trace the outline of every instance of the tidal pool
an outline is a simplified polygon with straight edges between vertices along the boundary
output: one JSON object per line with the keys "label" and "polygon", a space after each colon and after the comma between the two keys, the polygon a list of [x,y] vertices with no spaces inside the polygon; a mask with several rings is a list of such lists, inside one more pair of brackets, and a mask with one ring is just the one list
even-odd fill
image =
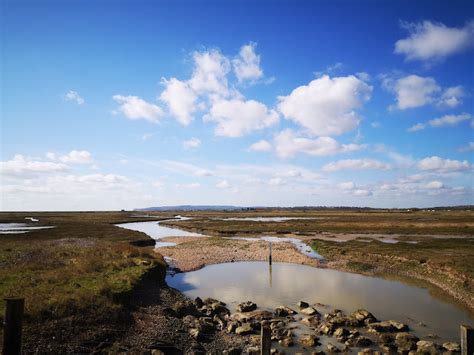
{"label": "tidal pool", "polygon": [[305,220],[324,219],[328,219],[325,217],[229,217],[225,218],[212,218],[216,220],[233,221],[247,221],[268,222],[282,222],[292,220]]}
{"label": "tidal pool", "polygon": [[45,229],[54,228],[54,226],[34,226],[30,224],[24,223],[0,223],[0,234],[20,234],[27,233],[30,231],[34,230]]}
{"label": "tidal pool", "polygon": [[223,264],[211,265],[196,271],[169,275],[166,280],[169,285],[183,292],[191,298],[199,297],[203,298],[212,297],[227,303],[232,312],[238,303],[249,300],[253,301],[262,309],[273,309],[281,304],[297,309],[296,303],[301,300],[311,303],[322,303],[328,307],[315,307],[322,313],[338,308],[349,314],[358,308],[365,308],[374,314],[380,320],[396,320],[406,323],[420,338],[435,335],[440,337],[435,342],[452,341],[459,342],[459,325],[464,324],[473,324],[474,320],[460,307],[435,297],[426,289],[405,284],[401,282],[326,269],[316,268],[297,264],[275,263],[270,267],[267,262],[238,262]]}

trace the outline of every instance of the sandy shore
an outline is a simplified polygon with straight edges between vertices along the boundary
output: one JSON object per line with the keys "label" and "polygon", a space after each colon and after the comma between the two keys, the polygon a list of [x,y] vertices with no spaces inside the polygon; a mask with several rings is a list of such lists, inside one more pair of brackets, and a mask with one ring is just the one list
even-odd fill
{"label": "sandy shore", "polygon": [[[167,241],[179,243],[178,245],[171,247],[163,247],[156,250],[164,256],[172,258],[175,266],[184,272],[200,269],[206,265],[221,263],[241,261],[267,261],[269,252],[268,242],[262,241],[260,242],[239,240],[231,240],[219,238],[199,238],[191,237],[187,238],[182,237],[178,238],[163,238],[163,241]],[[285,262],[315,266],[322,266],[319,262],[298,252],[294,246],[290,243],[272,243],[272,260],[275,262]]]}

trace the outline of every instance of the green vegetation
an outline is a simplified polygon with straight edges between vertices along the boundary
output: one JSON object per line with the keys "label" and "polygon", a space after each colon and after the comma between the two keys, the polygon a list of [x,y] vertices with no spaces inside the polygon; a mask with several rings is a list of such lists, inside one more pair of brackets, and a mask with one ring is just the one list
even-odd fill
{"label": "green vegetation", "polygon": [[398,275],[425,281],[440,288],[462,302],[473,312],[474,308],[474,245],[474,238],[459,238],[439,239],[426,237],[420,238],[412,238],[417,240],[416,245],[405,241],[414,241],[409,237],[405,237],[403,242],[394,244],[384,243],[378,241],[362,242],[357,240],[340,243],[330,241],[312,240],[312,247],[327,259],[329,264],[334,263],[334,267],[360,273],[377,274],[382,276],[391,275]]}
{"label": "green vegetation", "polygon": [[25,297],[26,323],[34,324],[43,319],[51,320],[74,316],[89,316],[120,313],[127,304],[130,293],[146,272],[158,268],[164,277],[165,263],[161,256],[153,251],[151,247],[139,247],[134,245],[147,245],[149,239],[145,234],[116,227],[113,223],[138,220],[129,217],[130,213],[0,213],[0,222],[25,222],[24,217],[33,215],[40,220],[39,224],[57,226],[51,229],[36,230],[25,234],[5,234],[0,236],[0,308],[3,309],[3,298],[9,296],[18,296]]}
{"label": "green vegetation", "polygon": [[[430,211],[418,210],[414,211],[394,210],[350,210],[336,209],[332,210],[274,210],[265,210],[257,212],[193,212],[185,215],[193,215],[196,219],[184,221],[167,221],[162,224],[171,226],[175,225],[190,230],[196,230],[211,234],[225,235],[238,233],[243,234],[261,233],[314,235],[322,232],[337,233],[376,233],[399,234],[443,234],[470,235],[474,234],[474,211],[468,210],[450,210]],[[257,215],[270,217],[279,216],[314,218],[279,222],[238,221],[219,220],[214,218],[239,217],[249,217]]]}

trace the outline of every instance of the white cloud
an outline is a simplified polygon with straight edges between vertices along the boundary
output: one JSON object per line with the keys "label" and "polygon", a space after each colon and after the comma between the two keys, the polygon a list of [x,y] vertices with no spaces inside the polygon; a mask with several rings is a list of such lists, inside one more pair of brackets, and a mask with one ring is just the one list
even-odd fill
{"label": "white cloud", "polygon": [[460,148],[459,147],[459,152],[469,152],[474,151],[474,142],[469,142],[467,145]]}
{"label": "white cloud", "polygon": [[423,61],[436,60],[441,60],[451,55],[461,51],[473,44],[474,24],[472,21],[462,28],[450,28],[441,23],[434,23],[430,21],[425,21],[421,23],[413,23],[403,24],[403,27],[409,31],[410,37],[399,40],[395,43],[395,53],[405,55],[406,60],[419,60]]}
{"label": "white cloud", "polygon": [[69,90],[63,97],[64,100],[67,101],[73,102],[79,105],[81,105],[85,103],[85,101],[79,94],[79,93],[73,90]]}
{"label": "white cloud", "polygon": [[58,156],[54,153],[47,153],[46,155],[48,159],[60,161],[64,163],[79,164],[89,164],[93,162],[92,156],[90,152],[83,150],[79,151],[77,150],[73,150],[66,155]]}
{"label": "white cloud", "polygon": [[233,66],[235,74],[239,82],[250,81],[255,81],[263,77],[263,71],[260,66],[260,56],[256,54],[255,49],[256,45],[255,43],[251,43],[241,47],[239,54],[239,56],[232,61]]}
{"label": "white cloud", "polygon": [[408,132],[414,132],[418,131],[423,130],[426,128],[426,124],[422,123],[417,123],[419,124],[416,124],[407,129]]}
{"label": "white cloud", "polygon": [[333,162],[327,164],[322,167],[322,170],[328,172],[333,172],[343,170],[387,170],[391,169],[391,165],[377,160],[369,159],[349,159],[345,160],[340,160]]}
{"label": "white cloud", "polygon": [[429,77],[423,77],[416,75],[410,75],[394,80],[390,78],[386,78],[383,83],[384,87],[390,91],[392,91],[396,94],[397,108],[401,110],[412,108],[420,107],[433,102],[435,99],[435,94],[439,93],[441,89],[433,78]]}
{"label": "white cloud", "polygon": [[467,160],[461,161],[457,160],[443,159],[437,156],[431,156],[433,157],[424,158],[418,162],[417,167],[422,170],[433,171],[443,173],[455,172],[467,170],[472,169],[471,165]]}
{"label": "white cloud", "polygon": [[299,137],[298,138],[291,129],[287,129],[276,135],[274,142],[276,154],[281,158],[289,158],[294,156],[299,153],[303,153],[316,156],[324,156],[355,151],[364,148],[366,145],[352,144],[339,144],[334,138],[328,137],[319,137],[314,139]]}
{"label": "white cloud", "polygon": [[216,184],[216,186],[217,188],[224,189],[230,188],[231,186],[227,180],[223,180]]}
{"label": "white cloud", "polygon": [[330,78],[327,74],[323,76],[295,89],[287,96],[282,96],[278,97],[279,102],[278,107],[279,111],[288,119],[293,121],[305,128],[312,134],[326,136],[339,135],[354,129],[358,125],[360,120],[355,111],[361,107],[365,101],[369,100],[372,89],[373,88],[355,76],[339,77]]}
{"label": "white cloud", "polygon": [[286,180],[280,177],[274,177],[276,178],[271,178],[268,183],[271,186],[280,186],[286,184]]}
{"label": "white cloud", "polygon": [[207,169],[196,166],[192,164],[176,161],[168,160],[164,160],[160,162],[159,166],[167,170],[178,173],[188,176],[191,175],[199,177],[205,177],[214,175],[213,172]]}
{"label": "white cloud", "polygon": [[371,196],[372,194],[372,192],[368,190],[364,189],[357,189],[353,191],[354,196],[363,197]]}
{"label": "white cloud", "polygon": [[444,187],[444,184],[442,182],[438,181],[434,180],[436,181],[431,181],[424,185],[424,188],[429,189],[440,189]]}
{"label": "white cloud", "polygon": [[353,190],[355,188],[355,184],[352,182],[342,182],[337,185],[338,188],[342,190]]}
{"label": "white cloud", "polygon": [[223,55],[217,50],[213,49],[208,51],[196,52],[193,54],[194,66],[192,77],[189,81],[190,87],[197,93],[214,93],[220,96],[228,96],[228,86],[227,75],[230,70],[230,62],[228,58]]}
{"label": "white cloud", "polygon": [[379,128],[381,126],[380,122],[376,121],[372,122],[371,123],[371,127],[374,128]]}
{"label": "white cloud", "polygon": [[155,181],[152,185],[156,188],[162,188],[164,185],[165,184],[161,181]]}
{"label": "white cloud", "polygon": [[160,99],[167,104],[170,114],[174,116],[177,120],[177,121],[183,125],[188,125],[193,119],[193,115],[197,108],[196,99],[197,101],[197,96],[190,86],[188,82],[182,81],[175,78],[172,78],[168,80],[162,78],[162,82],[165,86],[165,90],[160,94]]}
{"label": "white cloud", "polygon": [[49,173],[60,172],[66,171],[68,169],[67,165],[61,163],[47,162],[36,160],[26,157],[22,155],[15,155],[13,159],[8,161],[0,161],[0,175],[16,177],[22,178],[39,174]]}
{"label": "white cloud", "polygon": [[250,151],[267,152],[272,150],[272,146],[268,141],[264,140],[260,140],[260,141],[253,143],[249,148]]}
{"label": "white cloud", "polygon": [[409,132],[413,132],[425,129],[427,127],[437,128],[451,126],[455,126],[462,122],[472,120],[473,116],[467,113],[457,115],[447,115],[431,120],[426,123],[419,123],[415,125],[408,129]]}
{"label": "white cloud", "polygon": [[164,113],[162,109],[158,106],[150,103],[136,96],[132,96],[114,95],[113,98],[116,102],[120,104],[117,111],[122,113],[126,117],[132,120],[138,120],[143,119],[153,123],[157,123]]}
{"label": "white cloud", "polygon": [[467,95],[466,94],[463,87],[461,86],[453,86],[455,87],[450,87],[445,89],[438,102],[438,106],[443,107],[452,108],[456,107],[462,103],[462,98]]}
{"label": "white cloud", "polygon": [[183,142],[183,147],[186,149],[193,149],[198,148],[201,144],[201,140],[195,137],[192,138]]}
{"label": "white cloud", "polygon": [[214,102],[208,114],[203,117],[206,122],[216,122],[215,134],[219,136],[238,137],[256,130],[271,126],[279,121],[279,117],[277,112],[273,110],[269,110],[264,104],[254,100],[249,100],[245,101],[238,99],[230,100],[218,100]]}
{"label": "white cloud", "polygon": [[175,186],[178,188],[191,189],[195,189],[200,187],[201,186],[200,183],[194,182],[193,183],[183,184],[176,184]]}

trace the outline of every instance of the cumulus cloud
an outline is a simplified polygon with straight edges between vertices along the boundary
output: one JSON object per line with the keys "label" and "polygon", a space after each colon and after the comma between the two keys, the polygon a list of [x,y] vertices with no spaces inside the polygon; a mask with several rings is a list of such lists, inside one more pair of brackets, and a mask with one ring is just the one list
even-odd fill
{"label": "cumulus cloud", "polygon": [[78,92],[73,90],[69,90],[64,96],[63,94],[63,99],[66,101],[73,102],[77,104],[77,105],[81,105],[85,103],[85,100],[80,96]]}
{"label": "cumulus cloud", "polygon": [[437,128],[451,126],[455,126],[462,122],[467,121],[473,119],[472,115],[466,113],[456,115],[445,115],[441,117],[431,120],[426,123],[419,123],[413,126],[408,129],[409,132],[413,132],[422,130],[428,127]]}
{"label": "cumulus cloud", "polygon": [[453,86],[455,87],[450,87],[445,89],[442,94],[437,103],[439,107],[453,108],[459,106],[462,102],[462,98],[467,95],[466,94],[463,87],[461,86]]}
{"label": "cumulus cloud", "polygon": [[474,151],[474,142],[469,142],[467,145],[460,148],[459,147],[459,152],[469,152]]}
{"label": "cumulus cloud", "polygon": [[196,52],[193,54],[194,68],[193,74],[189,82],[190,87],[197,93],[215,93],[221,96],[227,96],[229,92],[228,87],[227,75],[230,70],[230,62],[228,58],[223,55],[220,51],[214,49],[206,51]]}
{"label": "cumulus cloud", "polygon": [[203,117],[206,122],[216,122],[217,126],[214,131],[217,136],[238,137],[253,131],[265,128],[271,126],[279,121],[279,116],[277,112],[268,108],[264,104],[254,100],[242,100],[238,99],[226,100],[222,99],[213,103],[208,114]]}
{"label": "cumulus cloud", "polygon": [[364,148],[366,145],[354,144],[341,144],[331,137],[319,137],[314,139],[299,137],[290,129],[286,129],[275,136],[274,142],[276,154],[281,158],[289,158],[294,156],[299,153],[317,156],[324,156],[355,151]]}
{"label": "cumulus cloud", "polygon": [[193,119],[193,115],[197,108],[197,96],[190,86],[188,82],[179,80],[175,78],[168,79],[170,80],[163,79],[162,82],[166,89],[161,93],[160,98],[163,102],[165,102],[171,115],[175,117],[180,124],[187,126]]}
{"label": "cumulus cloud", "polygon": [[424,188],[429,189],[440,189],[444,187],[444,184],[440,181],[434,180],[436,181],[431,181],[425,184],[424,187]]}
{"label": "cumulus cloud", "polygon": [[260,141],[253,143],[249,148],[250,151],[267,152],[272,150],[272,146],[268,141],[264,140],[260,140]]}
{"label": "cumulus cloud", "polygon": [[256,54],[255,48],[257,44],[251,43],[241,47],[238,57],[233,60],[232,61],[234,72],[239,82],[249,81],[252,82],[257,80],[263,77],[263,71],[260,66],[260,56]]}
{"label": "cumulus cloud", "polygon": [[231,186],[227,180],[223,180],[216,184],[216,186],[217,188],[224,189],[230,188]]}
{"label": "cumulus cloud", "polygon": [[449,56],[460,52],[473,44],[474,26],[474,21],[470,22],[462,28],[456,28],[448,27],[441,23],[436,23],[429,21],[425,21],[421,23],[403,23],[401,26],[409,31],[409,37],[404,39],[398,40],[395,44],[394,52],[405,56],[406,60],[418,60],[422,61],[441,60]]}
{"label": "cumulus cloud", "polygon": [[343,170],[388,170],[392,168],[392,165],[377,160],[371,159],[348,159],[344,160],[340,160],[333,162],[327,164],[322,167],[322,170],[328,172],[333,172]]}
{"label": "cumulus cloud", "polygon": [[428,157],[423,159],[418,162],[417,166],[420,170],[431,171],[442,173],[446,173],[463,171],[468,170],[472,168],[471,164],[466,160],[463,161],[447,159],[444,159],[437,156]]}
{"label": "cumulus cloud", "polygon": [[42,161],[29,158],[22,155],[15,155],[13,159],[8,161],[0,161],[0,175],[6,176],[17,177],[21,178],[41,174],[60,172],[64,172],[68,169],[67,165],[61,163],[49,162]]}
{"label": "cumulus cloud", "polygon": [[91,153],[85,150],[72,150],[72,151],[65,155],[58,155],[54,153],[47,153],[46,155],[48,159],[53,160],[60,161],[64,163],[79,164],[89,164],[93,162],[92,156]]}
{"label": "cumulus cloud", "polygon": [[337,187],[342,190],[353,190],[355,188],[355,184],[351,181],[349,182],[343,182],[338,184]]}
{"label": "cumulus cloud", "polygon": [[114,113],[119,112],[129,119],[134,120],[138,120],[142,119],[153,123],[157,123],[164,113],[162,109],[158,106],[154,104],[148,102],[136,96],[132,96],[114,95],[113,98],[120,105]]}
{"label": "cumulus cloud", "polygon": [[429,104],[435,101],[435,94],[439,93],[441,89],[433,78],[429,77],[423,77],[416,75],[409,75],[395,80],[392,78],[388,77],[384,79],[383,84],[384,88],[395,93],[396,95],[396,107],[401,110],[419,107]]}
{"label": "cumulus cloud", "polygon": [[193,149],[198,148],[201,144],[201,140],[195,137],[192,138],[183,142],[183,147],[186,149]]}
{"label": "cumulus cloud", "polygon": [[339,77],[330,78],[327,74],[312,81],[307,85],[301,86],[295,89],[287,96],[282,96],[278,97],[279,102],[278,108],[285,118],[291,120],[305,128],[313,135],[326,136],[338,135],[353,130],[359,123],[360,119],[355,110],[361,108],[364,102],[369,101],[372,88],[363,81],[355,76]]}

